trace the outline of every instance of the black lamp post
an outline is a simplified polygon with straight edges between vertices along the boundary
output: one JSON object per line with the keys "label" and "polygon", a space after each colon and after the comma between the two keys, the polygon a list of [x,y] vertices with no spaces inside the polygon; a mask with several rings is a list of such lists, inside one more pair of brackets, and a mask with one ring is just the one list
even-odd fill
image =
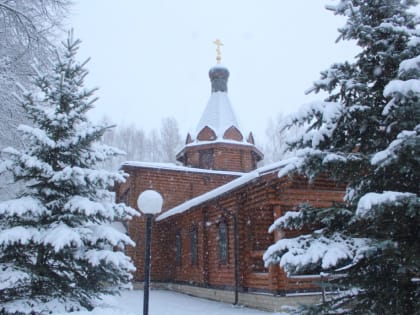
{"label": "black lamp post", "polygon": [[147,190],[139,195],[137,202],[138,207],[146,216],[146,245],[145,249],[144,284],[144,292],[143,311],[143,315],[148,315],[149,301],[150,275],[150,261],[151,253],[150,255],[151,243],[151,228],[153,215],[160,213],[163,203],[163,199],[161,195],[157,192],[153,190]]}

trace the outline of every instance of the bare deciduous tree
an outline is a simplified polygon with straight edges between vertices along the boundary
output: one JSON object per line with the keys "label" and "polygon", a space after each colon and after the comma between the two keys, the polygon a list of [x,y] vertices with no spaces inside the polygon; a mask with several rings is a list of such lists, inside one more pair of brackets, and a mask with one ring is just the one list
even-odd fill
{"label": "bare deciduous tree", "polygon": [[0,91],[0,118],[2,122],[0,126],[0,148],[13,144],[16,138],[15,134],[16,126],[24,120],[24,114],[15,95],[20,95],[22,90],[18,85],[29,88],[30,79],[34,72],[33,66],[48,68],[49,56],[53,53],[52,46],[52,41],[58,37],[61,23],[71,3],[71,0],[45,0],[23,1],[0,0]]}
{"label": "bare deciduous tree", "polygon": [[182,143],[181,137],[180,135],[177,121],[173,117],[169,118],[163,118],[160,131],[161,143],[160,141],[161,147],[161,154],[162,154],[161,158],[163,162],[175,162],[175,158],[176,154]]}
{"label": "bare deciduous tree", "polygon": [[[21,0],[17,1],[7,0],[0,0],[0,130],[0,150],[8,146],[20,146],[17,134],[17,126],[22,123],[29,123],[20,104],[19,97],[25,89],[30,89],[31,78],[35,71],[33,66],[43,69],[49,67],[49,57],[53,52],[53,43],[60,31],[60,24],[63,20],[71,4],[71,0]],[[13,194],[14,190],[8,183],[9,179],[7,175],[0,172],[0,200]]]}
{"label": "bare deciduous tree", "polygon": [[[176,162],[176,153],[182,143],[177,122],[174,118],[164,118],[159,129],[153,129],[147,133],[134,125],[121,125],[107,131],[101,140],[105,144],[116,147],[125,152],[126,156],[121,156],[101,166],[111,170],[117,169],[123,162],[128,161],[159,162]],[[105,122],[109,123],[109,118],[104,118]]]}
{"label": "bare deciduous tree", "polygon": [[286,151],[288,148],[288,142],[296,138],[303,133],[303,129],[296,126],[294,126],[288,129],[284,129],[285,123],[285,118],[282,114],[278,114],[274,120],[272,119],[269,120],[266,130],[266,141],[264,147],[264,165],[269,164],[283,159],[292,156],[294,153],[294,151]]}

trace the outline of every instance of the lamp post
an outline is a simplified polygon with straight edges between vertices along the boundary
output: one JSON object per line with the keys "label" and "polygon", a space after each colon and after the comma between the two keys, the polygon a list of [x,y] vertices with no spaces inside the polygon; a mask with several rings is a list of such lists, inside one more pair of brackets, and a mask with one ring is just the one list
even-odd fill
{"label": "lamp post", "polygon": [[146,237],[145,260],[144,287],[143,315],[148,315],[149,299],[150,275],[150,262],[151,234],[151,230],[152,218],[154,214],[160,213],[163,203],[163,199],[161,195],[157,192],[153,190],[146,190],[140,194],[137,200],[137,204],[140,211],[146,215]]}

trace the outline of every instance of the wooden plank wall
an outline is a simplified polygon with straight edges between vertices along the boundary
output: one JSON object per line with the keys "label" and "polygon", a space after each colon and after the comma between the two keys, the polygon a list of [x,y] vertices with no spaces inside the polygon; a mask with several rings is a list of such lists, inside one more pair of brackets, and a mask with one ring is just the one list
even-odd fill
{"label": "wooden plank wall", "polygon": [[[173,207],[183,202],[217,187],[234,179],[237,175],[211,173],[207,172],[194,172],[144,167],[130,166],[124,166],[123,170],[130,175],[125,183],[117,185],[115,189],[118,202],[125,202],[132,207],[137,209],[137,199],[140,193],[148,189],[154,189],[161,193],[164,200],[163,211]],[[144,276],[144,250],[145,228],[145,216],[139,216],[134,218],[128,222],[128,232],[131,237],[136,243],[136,248],[127,247],[127,253],[132,259],[137,269],[133,276],[136,281],[141,281]],[[152,229],[152,251],[161,247],[164,242],[172,242],[167,234],[169,232],[166,227],[159,230]],[[162,272],[158,276],[163,279],[168,277],[169,271]],[[160,254],[154,257],[164,257]],[[152,266],[152,273],[154,268],[158,268]],[[171,257],[171,253],[167,253]]]}
{"label": "wooden plank wall", "polygon": [[[285,292],[297,290],[306,290],[314,288],[313,279],[307,278],[290,278],[277,266],[265,268],[262,262],[262,256],[266,248],[282,235],[277,233],[273,234],[268,234],[268,227],[274,222],[275,218],[287,211],[295,209],[301,203],[310,203],[316,206],[328,206],[334,201],[342,201],[343,187],[339,187],[327,179],[308,185],[306,180],[301,178],[278,178],[276,173],[265,175],[242,187],[193,208],[183,213],[155,223],[153,232],[152,255],[152,281],[173,282],[232,289],[235,285],[234,243],[233,222],[235,214],[238,224],[239,284],[241,290],[260,290],[274,292]],[[228,258],[226,262],[220,262],[218,255],[218,224],[222,221],[226,221],[228,228]],[[198,259],[197,264],[191,264],[190,243],[190,230],[194,227],[198,230]],[[181,263],[177,264],[175,258],[175,239],[176,233],[181,233]],[[141,242],[136,251],[129,253],[140,262],[144,259],[137,252],[142,247]],[[138,279],[143,279],[140,271],[136,274]],[[140,223],[139,229],[143,228]]]}

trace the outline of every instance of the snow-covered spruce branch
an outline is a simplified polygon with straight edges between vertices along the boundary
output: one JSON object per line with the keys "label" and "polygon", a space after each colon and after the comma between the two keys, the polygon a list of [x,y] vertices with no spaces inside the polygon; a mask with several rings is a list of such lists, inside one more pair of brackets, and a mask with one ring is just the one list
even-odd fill
{"label": "snow-covered spruce branch", "polygon": [[356,262],[363,257],[365,252],[372,249],[372,242],[366,238],[351,238],[339,233],[334,233],[331,235],[323,235],[322,230],[318,230],[310,234],[303,235],[293,238],[287,238],[279,240],[268,248],[263,257],[266,266],[273,264],[279,264],[289,274],[296,274],[309,271],[326,270],[332,271],[345,265]]}

